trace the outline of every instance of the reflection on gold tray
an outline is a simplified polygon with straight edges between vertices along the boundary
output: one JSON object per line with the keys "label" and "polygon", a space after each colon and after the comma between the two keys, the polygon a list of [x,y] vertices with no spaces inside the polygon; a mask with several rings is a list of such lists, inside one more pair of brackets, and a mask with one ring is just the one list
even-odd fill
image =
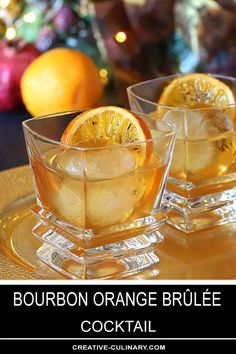
{"label": "reflection on gold tray", "polygon": [[164,226],[164,230],[162,230],[165,240],[163,244],[159,246],[159,250],[158,254],[161,260],[159,270],[160,268],[160,279],[236,279],[236,223],[231,223],[233,224],[215,227],[204,231],[188,234],[184,234],[180,231],[174,229],[167,225]]}
{"label": "reflection on gold tray", "polygon": [[32,235],[31,231],[36,222],[36,218],[32,214],[29,209],[35,201],[33,190],[31,173],[28,165],[4,171],[0,173],[0,279],[9,279],[13,280],[28,279],[63,279],[60,275],[39,262],[35,253],[40,244]]}
{"label": "reflection on gold tray", "polygon": [[[30,170],[28,166],[8,170],[0,173],[0,279],[63,279],[61,275],[46,266],[38,260],[35,253],[40,244],[38,240],[32,236],[31,230],[37,219],[32,215],[29,209],[35,201],[33,193]],[[165,224],[161,231],[165,237],[164,243],[158,246],[158,256],[160,256],[160,274],[158,279],[231,279],[236,278],[236,223],[224,226],[216,227],[210,230],[193,233],[187,235]]]}

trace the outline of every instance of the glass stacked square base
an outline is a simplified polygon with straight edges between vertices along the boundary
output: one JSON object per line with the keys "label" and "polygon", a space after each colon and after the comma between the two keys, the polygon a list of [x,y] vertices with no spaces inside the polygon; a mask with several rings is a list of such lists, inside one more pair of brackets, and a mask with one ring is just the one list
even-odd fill
{"label": "glass stacked square base", "polygon": [[170,178],[167,191],[165,193],[164,200],[164,204],[167,211],[168,218],[167,223],[184,232],[189,233],[205,229],[219,225],[222,225],[236,221],[236,189],[234,189],[235,183],[235,175],[230,177],[219,178],[221,182],[214,180],[210,181],[213,183],[196,187],[190,182],[182,184],[180,183],[172,183],[177,181]]}
{"label": "glass stacked square base", "polygon": [[155,279],[159,273],[158,267],[159,263],[159,258],[155,252],[158,245],[164,240],[159,230],[160,226],[162,226],[166,219],[165,215],[161,213],[157,213],[141,219],[116,225],[99,231],[93,230],[84,230],[82,231],[67,225],[56,218],[53,214],[37,205],[31,209],[40,221],[33,229],[33,234],[43,243],[36,253],[39,259],[66,277],[73,279],[121,279],[125,278],[136,279]]}

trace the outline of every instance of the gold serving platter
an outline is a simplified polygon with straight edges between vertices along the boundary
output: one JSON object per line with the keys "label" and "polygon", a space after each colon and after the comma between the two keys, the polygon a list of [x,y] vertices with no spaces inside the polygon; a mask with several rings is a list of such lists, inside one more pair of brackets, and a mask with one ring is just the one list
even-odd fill
{"label": "gold serving platter", "polygon": [[[8,170],[0,173],[0,279],[9,279],[13,280],[30,279],[63,279],[61,275],[39,261],[36,256],[36,251],[40,244],[38,240],[33,236],[31,231],[36,222],[36,218],[32,214],[30,210],[31,206],[35,203],[35,198],[33,192],[31,173],[29,166],[24,166]],[[236,279],[236,224],[233,223],[228,225],[216,227],[209,230],[189,234],[185,234],[165,224],[161,231],[164,235],[165,239],[163,243],[158,246],[157,252],[160,259],[160,274],[157,279]]]}
{"label": "gold serving platter", "polygon": [[30,208],[35,202],[35,197],[33,191],[31,172],[29,166],[24,166],[8,170],[0,173],[0,279],[12,280],[35,279],[60,279],[63,277],[40,262],[36,256],[36,250],[40,247],[40,242],[33,236],[31,231],[36,222],[36,218],[31,213]]}

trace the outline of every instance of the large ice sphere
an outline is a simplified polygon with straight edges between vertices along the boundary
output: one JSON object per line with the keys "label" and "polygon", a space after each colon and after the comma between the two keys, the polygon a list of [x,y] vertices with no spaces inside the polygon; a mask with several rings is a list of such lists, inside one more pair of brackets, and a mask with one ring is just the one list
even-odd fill
{"label": "large ice sphere", "polygon": [[51,188],[50,186],[49,201],[50,209],[57,215],[58,215],[61,221],[67,222],[76,226],[80,228],[85,228],[85,208],[84,185],[83,181],[73,179],[69,177],[64,177],[58,178],[56,175],[54,179],[52,175],[50,182]]}
{"label": "large ice sphere", "polygon": [[233,123],[230,117],[222,110],[216,109],[208,108],[204,110],[188,111],[187,110],[186,117],[185,129],[186,133],[186,138],[191,141],[207,140],[208,139],[217,139],[218,136],[232,131],[233,127]]}
{"label": "large ice sphere", "polygon": [[84,152],[79,150],[73,149],[66,149],[58,155],[55,161],[55,167],[60,171],[71,176],[76,177],[83,179],[85,172],[85,165],[86,165]]}
{"label": "large ice sphere", "polygon": [[73,149],[68,149],[63,152],[57,157],[56,164],[57,169],[69,175],[82,179],[86,176],[90,180],[99,180],[103,179],[116,178],[123,175],[127,174],[131,172],[135,169],[136,165],[136,160],[133,154],[127,148],[119,147],[119,145],[114,146],[112,143],[111,147],[107,148],[91,149],[92,150],[81,151]]}
{"label": "large ice sphere", "polygon": [[193,110],[187,110],[183,111],[171,110],[165,113],[164,117],[162,119],[167,122],[174,126],[177,130],[177,138],[184,140],[195,140],[209,139],[219,134],[224,134],[222,133],[228,132],[233,129],[233,123],[229,116],[222,110],[217,109],[213,108],[201,109]]}
{"label": "large ice sphere", "polygon": [[103,181],[87,182],[86,187],[86,216],[90,225],[94,227],[103,227],[115,224],[124,221],[133,211],[145,193],[147,187],[145,179],[142,175],[134,175]]}
{"label": "large ice sphere", "polygon": [[[232,142],[233,128],[233,123],[229,116],[222,110],[214,108],[209,108],[201,110],[169,111],[164,115],[163,120],[175,126],[177,130],[177,136],[170,173],[172,176],[180,178],[187,178],[198,179],[197,173],[204,172],[204,177],[216,177],[225,172],[231,163],[233,158],[233,146]],[[208,172],[204,171],[208,169]]]}
{"label": "large ice sphere", "polygon": [[[45,186],[43,193],[43,198],[45,199],[45,203],[48,207],[61,221],[69,223],[81,228],[85,228],[85,217],[84,194],[84,183],[81,179],[83,175],[83,164],[81,160],[75,159],[71,149],[62,151],[60,146],[49,150],[44,153],[43,158],[49,168],[42,174],[43,183]],[[78,176],[78,173],[81,178],[74,178],[74,175]],[[67,170],[71,170],[68,176]]]}
{"label": "large ice sphere", "polygon": [[51,193],[51,204],[61,218],[69,222],[78,226],[93,227],[103,227],[115,224],[125,220],[132,212],[145,193],[146,189],[146,183],[145,178],[134,171],[136,167],[136,160],[134,154],[126,148],[112,144],[112,146],[96,149],[86,149],[85,151],[73,149],[68,149],[61,152],[54,161],[54,165],[62,180],[56,186],[54,183],[53,193]]}
{"label": "large ice sphere", "polygon": [[136,165],[136,160],[133,154],[126,148],[118,147],[116,146],[109,149],[103,149],[92,151],[86,151],[86,175],[90,180],[93,179],[93,180],[115,178],[125,175],[131,172],[135,169]]}
{"label": "large ice sphere", "polygon": [[176,129],[177,133],[177,138],[184,139],[185,134],[184,133],[185,126],[184,119],[184,113],[183,111],[171,110],[165,113],[162,119],[164,121],[170,124]]}

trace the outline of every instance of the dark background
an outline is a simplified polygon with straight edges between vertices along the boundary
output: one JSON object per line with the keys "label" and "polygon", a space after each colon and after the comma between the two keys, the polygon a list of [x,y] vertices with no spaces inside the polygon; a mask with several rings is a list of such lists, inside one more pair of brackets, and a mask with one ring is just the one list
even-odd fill
{"label": "dark background", "polygon": [[29,113],[24,111],[22,112],[4,112],[0,113],[0,170],[2,170],[22,165],[28,163],[28,161],[24,139],[22,126],[22,122],[30,117]]}

